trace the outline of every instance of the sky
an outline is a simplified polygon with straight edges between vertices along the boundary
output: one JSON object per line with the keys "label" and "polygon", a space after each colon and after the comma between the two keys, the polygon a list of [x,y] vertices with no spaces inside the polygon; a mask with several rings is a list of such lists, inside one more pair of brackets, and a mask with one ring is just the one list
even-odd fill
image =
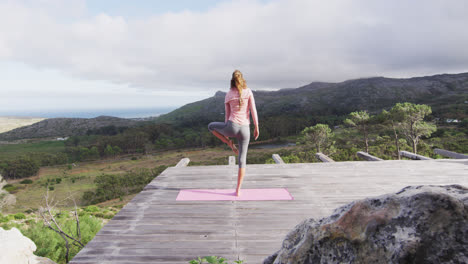
{"label": "sky", "polygon": [[242,71],[249,87],[254,90],[271,90],[300,87],[314,81],[339,82],[351,79],[379,76],[402,78],[447,73],[468,72],[468,0],[391,0],[218,0],[176,1],[154,0],[0,0],[0,114],[27,111],[66,111],[76,109],[122,109],[176,107],[213,96],[217,90],[227,91],[232,72],[237,68]]}

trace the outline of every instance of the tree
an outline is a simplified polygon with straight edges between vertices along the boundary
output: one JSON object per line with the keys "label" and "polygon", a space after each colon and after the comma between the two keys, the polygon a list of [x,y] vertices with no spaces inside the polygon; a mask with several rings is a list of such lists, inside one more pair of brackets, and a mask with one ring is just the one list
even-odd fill
{"label": "tree", "polygon": [[107,145],[104,151],[104,155],[107,157],[114,156],[115,154],[114,150],[111,145]]}
{"label": "tree", "polygon": [[29,177],[35,175],[39,170],[39,161],[32,159],[28,156],[22,156],[12,160],[8,160],[4,162],[1,166],[1,172],[6,179],[13,179]]}
{"label": "tree", "polygon": [[334,134],[328,125],[322,124],[317,124],[317,125],[305,128],[301,133],[302,137],[299,140],[298,144],[303,144],[303,145],[311,147],[311,146],[316,148],[317,152],[321,152],[325,149],[329,148],[335,143],[331,139],[334,135]]}
{"label": "tree", "polygon": [[361,133],[364,135],[365,147],[366,152],[368,153],[369,151],[369,143],[368,145],[369,139],[369,129],[371,120],[371,116],[366,112],[368,111],[358,111],[350,113],[350,118],[346,119],[344,123],[349,126],[354,127]]}
{"label": "tree", "polygon": [[383,110],[381,114],[378,117],[379,121],[385,126],[389,126],[392,128],[395,145],[396,150],[396,154],[399,161],[401,158],[400,152],[399,135],[399,131],[401,127],[401,123],[402,119],[401,115],[398,114],[394,106],[390,111]]}
{"label": "tree", "polygon": [[437,130],[436,124],[425,122],[423,118],[432,113],[431,107],[423,104],[419,105],[411,103],[406,102],[404,103],[398,103],[393,107],[391,111],[395,117],[401,121],[401,125],[400,127],[401,131],[405,136],[408,141],[412,145],[414,153],[417,153],[417,146],[421,137],[424,136],[429,136]]}
{"label": "tree", "polygon": [[60,235],[65,242],[66,252],[65,259],[67,264],[69,262],[69,258],[70,246],[73,245],[83,248],[84,244],[82,243],[82,239],[79,219],[77,210],[78,211],[76,203],[72,196],[66,198],[71,199],[74,203],[75,208],[74,215],[76,223],[76,237],[69,233],[65,232],[61,225],[56,218],[58,209],[57,211],[56,207],[59,202],[54,202],[54,199],[49,199],[49,194],[48,189],[46,195],[44,196],[45,200],[45,207],[39,207],[39,213],[44,221],[44,223],[47,227],[55,232]]}

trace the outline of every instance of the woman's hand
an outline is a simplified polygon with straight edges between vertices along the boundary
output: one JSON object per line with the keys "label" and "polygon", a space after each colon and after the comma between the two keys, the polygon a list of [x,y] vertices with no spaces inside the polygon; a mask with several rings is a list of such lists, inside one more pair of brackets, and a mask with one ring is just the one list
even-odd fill
{"label": "woman's hand", "polygon": [[259,136],[259,130],[258,126],[256,126],[254,132],[254,138],[256,141]]}

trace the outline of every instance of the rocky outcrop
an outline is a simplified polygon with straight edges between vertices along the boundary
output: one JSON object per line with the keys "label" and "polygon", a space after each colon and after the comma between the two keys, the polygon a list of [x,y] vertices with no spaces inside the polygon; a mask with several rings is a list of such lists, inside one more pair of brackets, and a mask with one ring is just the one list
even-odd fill
{"label": "rocky outcrop", "polygon": [[22,235],[18,229],[14,228],[10,230],[5,230],[2,228],[0,228],[0,263],[29,264],[54,264],[56,263],[47,258],[35,256],[33,253],[36,249],[36,246],[33,241],[26,237]]}
{"label": "rocky outcrop", "polygon": [[331,216],[320,220],[308,219],[299,224],[286,237],[280,250],[265,260],[263,264],[295,263],[426,263],[468,263],[468,189],[458,185],[449,186],[409,186],[394,194],[390,194],[353,202],[335,210]]}
{"label": "rocky outcrop", "polygon": [[8,191],[3,190],[4,185],[6,185],[7,184],[6,179],[5,181],[0,173],[0,213],[2,210],[2,208],[12,205],[16,204],[16,196],[7,192]]}

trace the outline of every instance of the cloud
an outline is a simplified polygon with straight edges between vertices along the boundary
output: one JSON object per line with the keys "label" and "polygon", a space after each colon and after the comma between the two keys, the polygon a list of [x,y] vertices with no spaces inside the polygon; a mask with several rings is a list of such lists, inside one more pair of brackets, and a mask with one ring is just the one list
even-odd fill
{"label": "cloud", "polygon": [[443,1],[382,1],[348,0],[342,1],[282,0],[266,2],[242,1],[223,2],[203,12],[184,11],[137,18],[121,16],[113,16],[103,13],[93,16],[87,15],[85,2],[51,0],[38,3],[12,1],[0,2],[0,59],[20,62],[39,68],[57,69],[76,78],[91,80],[102,80],[149,90],[201,91],[226,89],[233,69],[240,69],[253,89],[296,87],[314,81],[341,81],[351,78],[370,76],[387,76],[402,77],[468,70],[468,30],[467,2],[463,0]]}

